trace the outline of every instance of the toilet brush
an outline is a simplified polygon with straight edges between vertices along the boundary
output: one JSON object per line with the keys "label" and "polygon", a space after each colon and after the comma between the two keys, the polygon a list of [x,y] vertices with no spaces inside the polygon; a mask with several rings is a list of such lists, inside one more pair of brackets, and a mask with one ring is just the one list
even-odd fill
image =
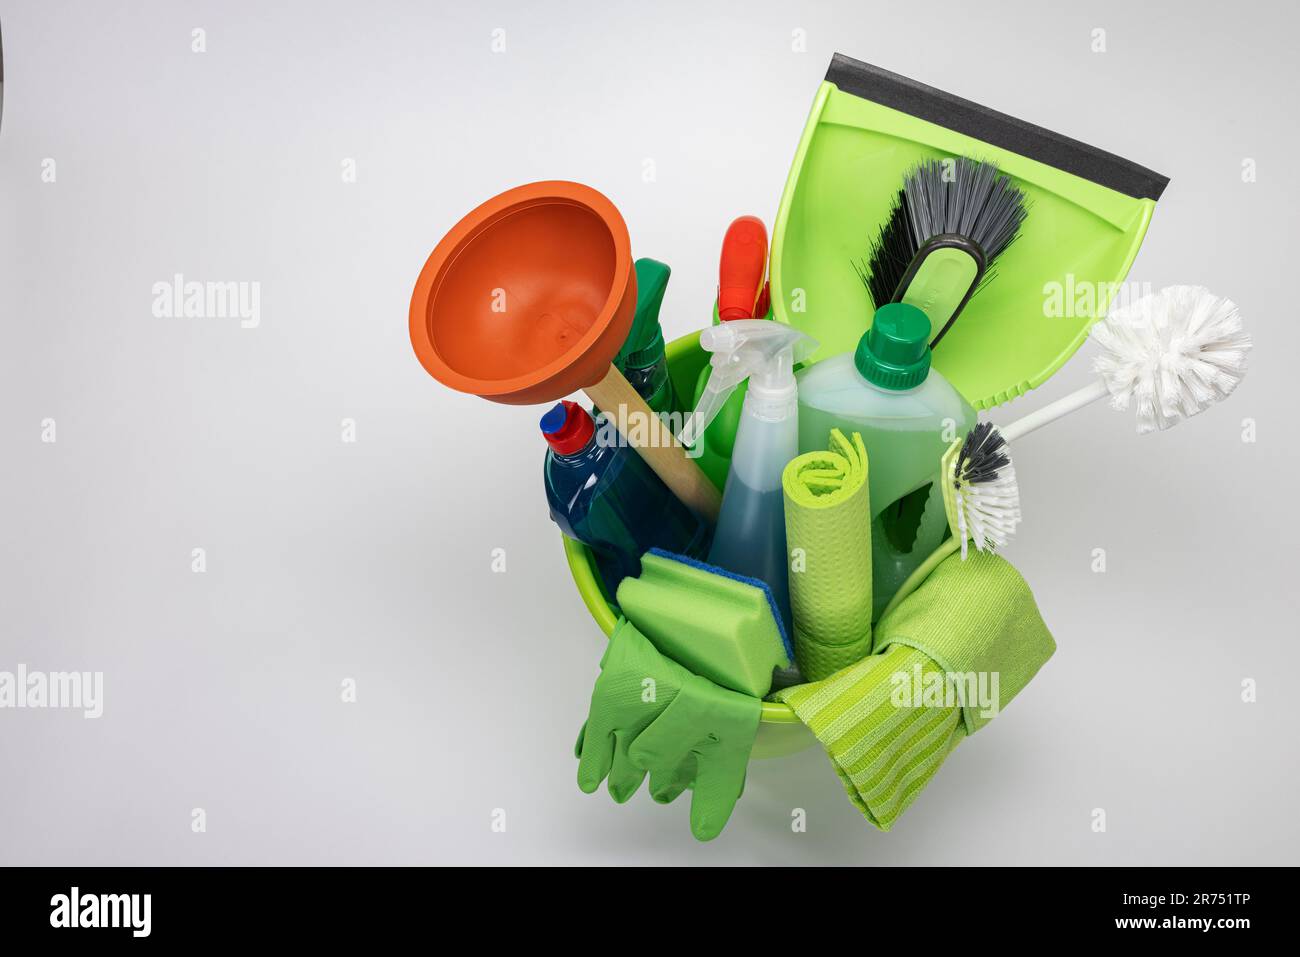
{"label": "toilet brush", "polygon": [[1245,374],[1245,358],[1252,345],[1234,303],[1201,287],[1171,286],[1112,313],[1093,327],[1092,335],[1102,349],[1094,364],[1098,380],[1001,428],[984,421],[950,446],[941,463],[944,499],[950,526],[965,558],[968,538],[982,551],[1004,545],[1020,520],[1019,496],[1008,443],[1108,395],[1117,410],[1135,406],[1139,434],[1169,428],[1230,395]]}
{"label": "toilet brush", "polygon": [[1112,313],[1093,327],[1092,336],[1103,351],[1094,362],[1098,380],[999,429],[1006,442],[1012,442],[1065,415],[1109,395],[1114,409],[1125,410],[1132,404],[1136,409],[1138,433],[1167,429],[1230,395],[1245,374],[1245,357],[1253,344],[1244,329],[1236,304],[1201,287],[1173,285]]}

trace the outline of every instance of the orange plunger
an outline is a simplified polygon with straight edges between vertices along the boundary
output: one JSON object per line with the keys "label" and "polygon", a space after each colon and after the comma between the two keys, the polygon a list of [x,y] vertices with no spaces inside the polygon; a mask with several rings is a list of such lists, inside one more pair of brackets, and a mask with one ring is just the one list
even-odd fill
{"label": "orange plunger", "polygon": [[548,180],[511,189],[483,203],[454,226],[432,251],[415,285],[410,308],[410,334],[416,357],[434,378],[453,389],[507,404],[551,403],[581,389],[613,419],[621,432],[679,499],[706,518],[716,521],[720,495],[666,426],[611,363],[629,333],[636,302],[636,285],[627,227],[615,206],[602,193],[579,183]]}

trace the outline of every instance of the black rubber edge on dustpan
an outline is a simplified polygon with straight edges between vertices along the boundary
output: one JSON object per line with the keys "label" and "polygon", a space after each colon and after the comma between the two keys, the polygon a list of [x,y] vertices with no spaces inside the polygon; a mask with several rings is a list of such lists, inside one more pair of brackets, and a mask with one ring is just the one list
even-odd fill
{"label": "black rubber edge on dustpan", "polygon": [[1170,179],[1131,161],[867,63],[835,53],[825,78],[841,91],[917,117],[1046,164],[1133,197],[1158,200]]}

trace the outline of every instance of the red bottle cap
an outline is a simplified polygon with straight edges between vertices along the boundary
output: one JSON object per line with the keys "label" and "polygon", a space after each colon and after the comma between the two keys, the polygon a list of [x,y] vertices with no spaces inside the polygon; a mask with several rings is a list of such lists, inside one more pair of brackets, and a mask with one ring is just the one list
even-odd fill
{"label": "red bottle cap", "polygon": [[719,269],[718,308],[720,321],[756,318],[755,306],[763,286],[767,263],[768,244],[766,230],[761,220],[753,216],[742,216],[733,221],[724,237]]}
{"label": "red bottle cap", "polygon": [[540,425],[544,437],[552,450],[559,455],[568,455],[582,450],[590,441],[594,433],[594,422],[589,413],[577,403],[566,400],[557,404],[542,417]]}

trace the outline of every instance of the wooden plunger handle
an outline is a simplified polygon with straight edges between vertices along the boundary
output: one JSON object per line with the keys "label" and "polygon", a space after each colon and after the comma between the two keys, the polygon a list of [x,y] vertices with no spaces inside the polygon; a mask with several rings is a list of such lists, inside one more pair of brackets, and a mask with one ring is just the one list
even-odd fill
{"label": "wooden plunger handle", "polygon": [[620,432],[678,499],[702,517],[717,522],[722,496],[661,419],[654,413],[617,368],[611,364],[604,378],[598,383],[584,390],[599,409],[611,417]]}

